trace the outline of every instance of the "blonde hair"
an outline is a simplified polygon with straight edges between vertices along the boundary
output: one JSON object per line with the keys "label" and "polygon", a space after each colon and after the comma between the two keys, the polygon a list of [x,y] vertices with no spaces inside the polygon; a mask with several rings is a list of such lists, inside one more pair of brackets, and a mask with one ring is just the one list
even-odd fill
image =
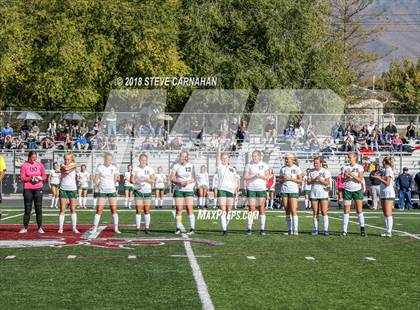
{"label": "blonde hair", "polygon": [[74,163],[76,162],[74,158],[74,156],[72,152],[66,152],[64,155],[64,159],[66,156],[70,156],[71,158],[71,162]]}
{"label": "blonde hair", "polygon": [[285,156],[285,158],[287,158],[291,157],[293,161],[293,165],[294,163],[297,167],[299,165],[298,162],[296,155],[293,153],[287,153]]}
{"label": "blonde hair", "polygon": [[392,168],[394,167],[394,158],[390,156],[386,156],[383,160],[383,164],[384,166],[388,166]]}

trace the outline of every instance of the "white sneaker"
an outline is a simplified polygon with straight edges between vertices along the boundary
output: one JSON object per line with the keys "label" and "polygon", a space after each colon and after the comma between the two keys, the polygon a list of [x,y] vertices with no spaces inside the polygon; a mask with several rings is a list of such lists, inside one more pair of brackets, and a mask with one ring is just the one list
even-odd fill
{"label": "white sneaker", "polygon": [[63,232],[63,228],[60,228],[58,231],[59,234],[62,234]]}
{"label": "white sneaker", "polygon": [[19,232],[19,234],[24,234],[28,232],[26,228],[21,228]]}
{"label": "white sneaker", "polygon": [[117,228],[115,229],[114,230],[115,234],[121,234],[121,230],[120,232],[118,228]]}
{"label": "white sneaker", "polygon": [[38,233],[40,234],[44,234],[45,232],[42,228],[42,227],[38,229]]}
{"label": "white sneaker", "polygon": [[383,237],[391,238],[392,237],[392,233],[388,232],[385,232],[380,235]]}
{"label": "white sneaker", "polygon": [[72,229],[73,233],[80,234],[80,231],[76,228],[74,228]]}
{"label": "white sneaker", "polygon": [[292,234],[296,236],[298,236],[298,231],[295,230],[295,232],[294,230]]}

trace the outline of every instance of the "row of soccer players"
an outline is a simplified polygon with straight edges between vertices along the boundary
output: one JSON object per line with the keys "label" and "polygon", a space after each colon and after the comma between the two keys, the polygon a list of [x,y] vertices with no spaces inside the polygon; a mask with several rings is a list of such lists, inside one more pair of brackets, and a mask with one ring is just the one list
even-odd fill
{"label": "row of soccer players", "polygon": [[[194,194],[196,179],[193,166],[189,161],[189,152],[181,152],[178,161],[174,166],[171,172],[170,181],[174,186],[174,197],[176,209],[176,235],[183,231],[182,218],[182,212],[186,209],[190,225],[189,235],[195,233],[195,217],[193,212]],[[246,166],[243,178],[247,185],[247,195],[249,212],[259,211],[260,234],[265,235],[265,208],[267,181],[270,176],[268,165],[262,161],[261,152],[255,150],[252,154],[252,162]],[[366,236],[363,208],[363,194],[362,187],[364,170],[362,166],[357,163],[358,157],[357,153],[349,153],[348,158],[348,164],[343,168],[345,188],[343,192],[344,202],[343,229],[343,237],[348,235],[349,213],[353,201],[359,220],[361,236]],[[296,158],[292,153],[285,156],[285,165],[280,169],[279,178],[281,187],[282,201],[285,208],[288,231],[289,235],[298,235],[298,218],[297,209],[299,193],[299,187],[302,183],[303,175]],[[93,231],[97,230],[104,207],[108,201],[111,210],[115,231],[119,234],[116,192],[115,184],[119,176],[118,168],[112,163],[112,155],[108,153],[104,157],[104,162],[96,168],[94,183],[97,188],[97,203]],[[140,231],[141,214],[144,214],[145,233],[149,233],[152,184],[156,184],[156,179],[153,169],[148,164],[148,158],[145,153],[139,156],[139,165],[132,170],[129,181],[135,186],[134,194],[136,207],[136,227]],[[314,215],[313,219],[314,223],[313,235],[319,234],[318,215],[322,214],[324,235],[329,235],[328,208],[328,190],[331,180],[331,174],[327,169],[322,167],[321,158],[314,158],[313,163],[314,168],[310,172],[307,178],[307,183],[311,185],[310,197]],[[222,211],[221,224],[223,235],[227,235],[227,229],[229,214],[234,204],[234,196],[238,186],[238,175],[234,167],[229,164],[229,153],[222,153],[217,158],[218,191],[217,195],[218,205]],[[60,226],[59,232],[63,231],[64,218],[67,204],[69,200],[72,216],[73,231],[77,232],[76,201],[77,197],[76,170],[79,165],[75,163],[73,155],[69,153],[64,156],[64,163],[61,167],[60,186],[59,192],[61,203],[59,222]],[[375,177],[381,182],[381,196],[382,206],[385,218],[386,230],[383,236],[391,237],[393,220],[392,211],[395,195],[394,188],[393,159],[388,157],[383,160],[383,172]],[[252,234],[254,216],[248,216],[247,233]]]}

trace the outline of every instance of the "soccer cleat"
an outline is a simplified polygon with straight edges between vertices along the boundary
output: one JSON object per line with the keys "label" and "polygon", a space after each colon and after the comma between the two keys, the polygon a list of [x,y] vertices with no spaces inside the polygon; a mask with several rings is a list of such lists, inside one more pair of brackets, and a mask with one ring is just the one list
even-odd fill
{"label": "soccer cleat", "polygon": [[177,235],[181,234],[181,231],[178,227],[175,232],[176,236]]}
{"label": "soccer cleat", "polygon": [[263,230],[261,230],[260,233],[261,236],[266,236],[266,232]]}
{"label": "soccer cleat", "polygon": [[80,234],[80,232],[75,226],[72,230],[73,233]]}
{"label": "soccer cleat", "polygon": [[392,233],[388,232],[385,232],[380,235],[383,237],[391,238],[392,237]]}
{"label": "soccer cleat", "polygon": [[252,235],[252,230],[248,229],[247,231],[247,235],[250,236]]}
{"label": "soccer cleat", "polygon": [[115,230],[114,228],[114,233],[117,234],[121,234],[121,232],[117,227]]}
{"label": "soccer cleat", "polygon": [[222,231],[222,236],[227,236],[227,231]]}
{"label": "soccer cleat", "polygon": [[288,230],[287,236],[288,234],[289,236],[293,234],[292,231],[293,230]]}
{"label": "soccer cleat", "polygon": [[195,234],[195,229],[190,229],[190,230],[187,234],[187,235],[191,235]]}
{"label": "soccer cleat", "polygon": [[63,233],[63,228],[59,228],[58,233],[61,234]]}
{"label": "soccer cleat", "polygon": [[311,234],[312,236],[316,236],[319,235],[319,231],[317,230],[312,230]]}
{"label": "soccer cleat", "polygon": [[298,236],[298,231],[296,229],[294,232],[293,230],[293,235]]}
{"label": "soccer cleat", "polygon": [[360,235],[363,237],[367,237],[367,234],[364,227],[361,227],[360,230]]}
{"label": "soccer cleat", "polygon": [[342,232],[341,236],[342,235],[344,237],[348,237],[348,233],[346,232]]}
{"label": "soccer cleat", "polygon": [[28,232],[29,231],[25,228],[21,228],[23,229],[20,229],[19,234],[24,234]]}
{"label": "soccer cleat", "polygon": [[329,231],[324,231],[324,236],[330,236],[330,235]]}
{"label": "soccer cleat", "polygon": [[41,226],[38,230],[39,235],[40,234],[44,234],[45,233],[43,229],[42,228]]}

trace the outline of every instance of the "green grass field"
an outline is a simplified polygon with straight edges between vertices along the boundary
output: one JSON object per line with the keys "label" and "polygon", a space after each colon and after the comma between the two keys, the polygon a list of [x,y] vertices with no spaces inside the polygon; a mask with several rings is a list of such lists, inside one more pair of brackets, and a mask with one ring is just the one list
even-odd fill
{"label": "green grass field", "polygon": [[[330,215],[330,237],[311,236],[312,223],[311,212],[299,211],[300,236],[286,236],[285,211],[274,211],[267,214],[267,236],[257,235],[258,221],[254,221],[254,233],[251,237],[245,234],[245,220],[232,220],[229,226],[231,232],[225,237],[220,236],[218,220],[196,220],[197,232],[191,239],[205,239],[224,243],[214,246],[190,242],[214,309],[420,309],[420,212],[394,212],[394,229],[398,230],[391,239],[382,238],[383,217],[380,212],[366,211],[366,223],[375,227],[367,226],[368,238],[359,237],[357,220],[353,213],[349,228],[352,233],[347,239],[340,236],[342,221],[339,211],[332,208]],[[0,248],[0,298],[3,309],[27,309],[31,308],[52,309],[199,309],[203,307],[189,259],[186,254],[186,244],[183,240],[169,241],[159,246],[134,245],[132,249],[112,248],[101,248],[83,245],[62,247],[16,248]],[[123,234],[117,237],[140,238],[173,237],[174,222],[172,210],[152,210],[152,235],[134,234],[134,211],[124,211],[120,212],[120,222]],[[3,203],[3,224],[21,224],[22,209],[8,207]],[[44,209],[44,223],[57,224],[58,210]],[[93,210],[81,210],[79,214],[79,224],[92,224]],[[111,216],[107,211],[100,224],[111,224]],[[188,224],[184,216],[184,224],[187,229]],[[4,259],[8,256],[16,256],[12,259]],[[68,255],[76,255],[72,260]]]}

